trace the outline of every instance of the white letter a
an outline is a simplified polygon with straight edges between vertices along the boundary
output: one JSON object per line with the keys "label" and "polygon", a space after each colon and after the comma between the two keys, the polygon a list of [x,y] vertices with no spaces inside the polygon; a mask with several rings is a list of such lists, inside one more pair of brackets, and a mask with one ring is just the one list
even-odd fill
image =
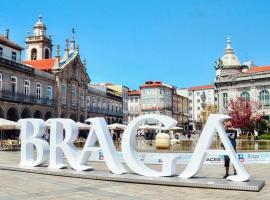
{"label": "white letter a", "polygon": [[[237,172],[237,175],[227,177],[227,179],[234,181],[245,181],[249,180],[249,175],[245,169],[240,163],[229,139],[223,127],[222,122],[226,119],[230,118],[229,116],[220,114],[211,114],[208,119],[203,130],[199,140],[197,144],[191,159],[184,171],[178,176],[181,178],[188,178],[192,177],[198,173],[202,166],[205,160],[207,153],[213,155],[228,155]],[[210,150],[210,147],[214,138],[216,132],[217,132],[224,146],[225,150]]]}

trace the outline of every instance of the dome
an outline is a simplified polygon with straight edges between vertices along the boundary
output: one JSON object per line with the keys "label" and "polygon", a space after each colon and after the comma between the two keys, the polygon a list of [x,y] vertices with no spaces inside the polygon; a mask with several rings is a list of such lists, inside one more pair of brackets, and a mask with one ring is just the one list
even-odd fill
{"label": "dome", "polygon": [[46,27],[42,20],[42,16],[40,15],[39,14],[38,20],[34,26],[34,28],[45,28],[46,30]]}
{"label": "dome", "polygon": [[236,66],[240,66],[241,65],[240,62],[238,58],[235,54],[233,48],[231,46],[231,42],[229,36],[227,39],[227,44],[225,50],[224,56],[221,58],[223,66],[226,67]]}

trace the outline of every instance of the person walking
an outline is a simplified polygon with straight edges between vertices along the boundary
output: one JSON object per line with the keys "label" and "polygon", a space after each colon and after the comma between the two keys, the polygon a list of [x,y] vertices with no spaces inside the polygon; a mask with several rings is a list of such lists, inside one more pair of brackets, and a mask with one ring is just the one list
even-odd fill
{"label": "person walking", "polygon": [[258,138],[258,132],[255,128],[254,130],[254,140],[257,140]]}
{"label": "person walking", "polygon": [[[225,130],[230,141],[236,153],[236,144],[237,134],[237,130],[234,129],[232,125],[232,122],[231,121],[227,121],[225,124]],[[230,159],[228,155],[224,155],[224,159],[225,175],[224,174],[223,178],[227,178],[229,175],[229,173]],[[234,167],[234,175],[236,175],[236,171]],[[224,146],[222,143],[222,147],[224,148]]]}

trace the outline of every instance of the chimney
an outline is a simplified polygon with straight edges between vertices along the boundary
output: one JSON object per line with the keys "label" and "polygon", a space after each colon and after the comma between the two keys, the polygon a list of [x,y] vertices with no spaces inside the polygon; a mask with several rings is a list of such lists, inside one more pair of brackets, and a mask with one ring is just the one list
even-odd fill
{"label": "chimney", "polygon": [[5,37],[8,39],[9,39],[9,29],[6,29]]}

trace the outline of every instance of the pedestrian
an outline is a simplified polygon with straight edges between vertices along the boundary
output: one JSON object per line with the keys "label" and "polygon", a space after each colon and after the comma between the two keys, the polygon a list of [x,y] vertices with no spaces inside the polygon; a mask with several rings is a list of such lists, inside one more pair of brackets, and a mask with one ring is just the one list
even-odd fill
{"label": "pedestrian", "polygon": [[188,131],[187,137],[189,141],[191,137],[191,131]]}
{"label": "pedestrian", "polygon": [[254,130],[254,140],[257,140],[258,138],[258,132],[255,128]]}
{"label": "pedestrian", "polygon": [[[233,128],[232,123],[231,121],[227,121],[225,124],[225,130],[228,137],[236,153],[236,143],[237,135],[237,131]],[[224,162],[225,172],[226,172],[224,176],[223,177],[223,178],[227,178],[229,175],[229,173],[230,159],[228,155],[224,155]],[[236,175],[236,171],[234,167],[234,175]],[[224,148],[224,146],[222,143],[222,147]]]}
{"label": "pedestrian", "polygon": [[251,141],[252,136],[252,132],[250,130],[248,133],[248,140]]}

